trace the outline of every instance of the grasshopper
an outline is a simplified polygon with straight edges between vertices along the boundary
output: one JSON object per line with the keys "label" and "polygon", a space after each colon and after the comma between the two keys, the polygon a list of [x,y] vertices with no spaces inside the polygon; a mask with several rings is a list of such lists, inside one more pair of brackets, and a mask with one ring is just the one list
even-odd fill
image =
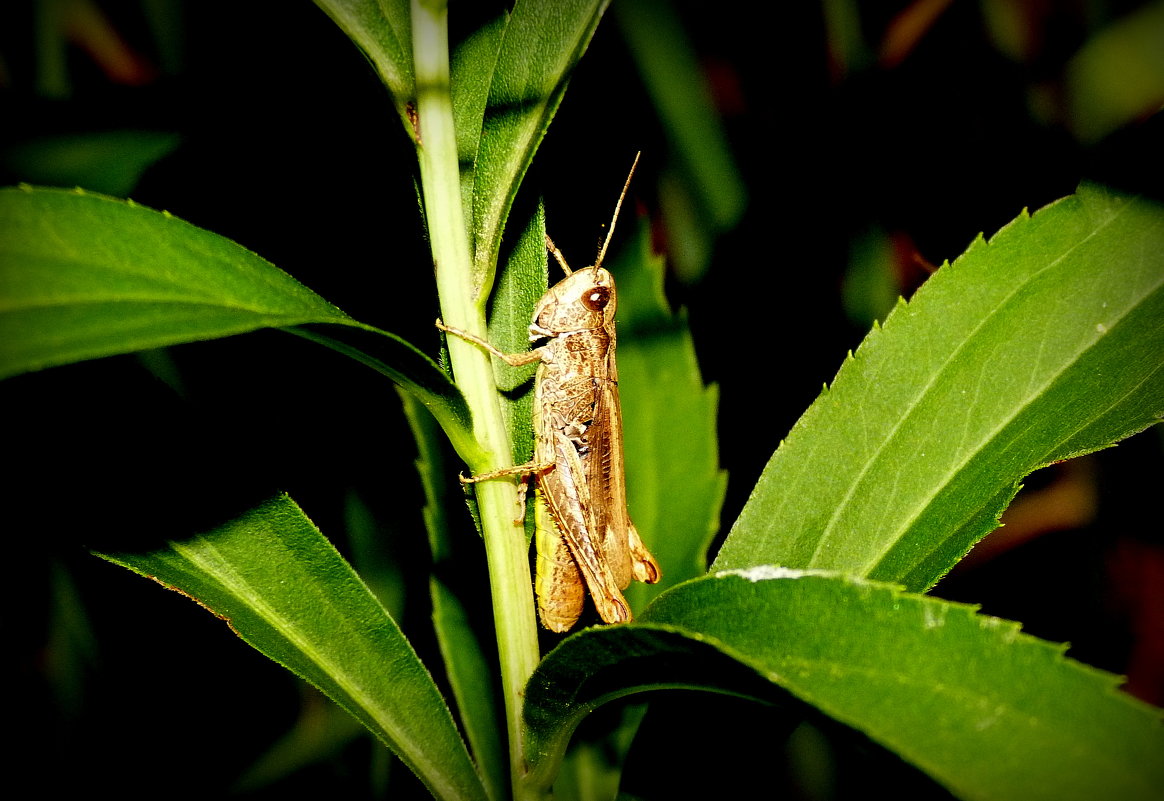
{"label": "grasshopper", "polygon": [[536,578],[539,618],[545,627],[556,632],[568,631],[581,615],[587,589],[599,615],[607,624],[631,620],[631,612],[622,592],[633,579],[653,584],[661,578],[659,566],[642,542],[627,512],[621,412],[615,356],[616,287],[613,277],[601,265],[639,158],[636,154],[604,242],[593,265],[574,272],[548,235],[545,243],[567,276],[547,290],[536,305],[529,331],[531,344],[544,340],[544,344],[523,353],[507,354],[472,334],[437,323],[438,328],[476,344],[514,367],[537,362],[533,420],[535,443],[534,461],[463,479],[467,484],[516,474],[535,477]]}

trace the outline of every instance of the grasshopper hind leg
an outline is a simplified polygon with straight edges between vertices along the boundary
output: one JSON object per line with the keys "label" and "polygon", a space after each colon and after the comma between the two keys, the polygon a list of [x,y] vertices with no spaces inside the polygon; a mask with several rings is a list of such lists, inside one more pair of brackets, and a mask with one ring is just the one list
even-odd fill
{"label": "grasshopper hind leg", "polygon": [[562,633],[572,628],[582,613],[585,599],[585,585],[578,566],[564,537],[558,529],[539,491],[535,496],[535,513],[538,517],[537,527],[536,566],[536,589],[539,619],[544,627],[557,633]]}

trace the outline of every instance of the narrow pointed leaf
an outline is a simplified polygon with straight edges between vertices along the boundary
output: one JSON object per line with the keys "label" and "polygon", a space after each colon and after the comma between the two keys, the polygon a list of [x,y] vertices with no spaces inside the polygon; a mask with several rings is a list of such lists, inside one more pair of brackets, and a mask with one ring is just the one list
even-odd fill
{"label": "narrow pointed leaf", "polygon": [[534,745],[536,782],[547,780],[574,724],[594,706],[625,694],[662,685],[727,692],[768,699],[762,685],[782,688],[887,746],[965,799],[1152,799],[1164,782],[1164,731],[1157,711],[1116,690],[1119,678],[1065,658],[1062,647],[1020,633],[1018,624],[976,614],[972,607],[905,593],[894,586],[828,574],[761,567],[691,581],[660,596],[634,625],[587,630],[568,639],[548,655],[529,684],[526,718]]}
{"label": "narrow pointed leaf", "polygon": [[[488,331],[490,341],[503,351],[511,354],[530,349],[529,330],[535,305],[547,289],[547,257],[544,209],[540,204],[515,241],[496,283],[489,305]],[[529,462],[533,454],[533,366],[513,368],[496,358],[493,365],[497,385],[502,394],[502,412],[510,432],[513,464]]]}
{"label": "narrow pointed leaf", "polygon": [[1161,419],[1164,409],[1164,211],[1153,203],[1088,185],[1030,217],[1022,215],[987,242],[979,239],[956,262],[937,271],[908,304],[900,303],[881,329],[874,329],[776,451],[712,567],[719,570],[766,564],[828,569],[902,583],[915,590],[929,587],[994,526],[1025,474],[1050,463],[1103,448]]}
{"label": "narrow pointed leaf", "polygon": [[672,6],[662,0],[637,0],[614,6],[614,14],[636,64],[644,87],[650,95],[664,131],[699,207],[705,214],[708,226],[714,231],[729,229],[737,223],[747,203],[747,189],[734,160],[726,131],[698,55]]}
{"label": "narrow pointed leaf", "polygon": [[[508,19],[507,11],[472,32],[455,48],[450,61],[450,88],[457,141],[457,150],[461,173],[462,205],[463,210],[472,210],[475,178],[475,167],[482,134],[490,87],[496,67],[499,49]],[[467,235],[472,236],[471,217],[466,213]]]}
{"label": "narrow pointed leaf", "polygon": [[484,799],[484,790],[449,712],[433,680],[393,620],[341,556],[289,497],[282,496],[211,532],[181,541],[168,541],[156,550],[97,554],[192,598],[222,619],[249,644],[318,687],[375,733],[441,798]]}
{"label": "narrow pointed leaf", "polygon": [[[475,240],[474,262],[479,270],[495,268],[503,229],[520,182],[563,97],[570,72],[585,51],[609,0],[563,3],[546,0],[524,0],[515,4],[505,27],[490,88],[476,164],[472,226]],[[493,274],[476,276],[478,285],[487,288],[493,281]]]}

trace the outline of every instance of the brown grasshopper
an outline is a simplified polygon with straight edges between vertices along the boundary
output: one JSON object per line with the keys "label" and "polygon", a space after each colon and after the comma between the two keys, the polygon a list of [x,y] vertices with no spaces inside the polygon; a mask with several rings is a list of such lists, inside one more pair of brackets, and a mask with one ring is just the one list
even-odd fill
{"label": "brown grasshopper", "polygon": [[531,342],[546,341],[525,353],[506,354],[480,338],[437,322],[439,328],[480,346],[514,367],[536,362],[534,413],[535,450],[533,462],[462,479],[465,484],[516,474],[534,476],[536,481],[535,510],[537,559],[536,582],[539,616],[545,627],[556,632],[568,631],[580,617],[587,588],[600,617],[609,624],[631,620],[631,611],[621,591],[633,580],[657,583],[661,571],[634,528],[627,511],[621,412],[615,354],[616,292],[614,278],[601,265],[638,160],[637,154],[594,265],[574,272],[548,235],[546,245],[567,276],[548,290],[537,303],[529,329]]}

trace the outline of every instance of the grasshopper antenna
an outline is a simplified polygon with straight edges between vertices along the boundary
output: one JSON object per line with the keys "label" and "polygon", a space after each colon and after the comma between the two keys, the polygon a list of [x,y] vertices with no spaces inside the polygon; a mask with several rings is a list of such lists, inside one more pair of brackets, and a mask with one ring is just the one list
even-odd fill
{"label": "grasshopper antenna", "polygon": [[608,246],[611,240],[623,201],[627,193],[641,155],[641,151],[637,152],[633,163],[619,198],[617,202],[607,236],[600,250],[597,258],[593,266],[594,271],[602,264]]}

